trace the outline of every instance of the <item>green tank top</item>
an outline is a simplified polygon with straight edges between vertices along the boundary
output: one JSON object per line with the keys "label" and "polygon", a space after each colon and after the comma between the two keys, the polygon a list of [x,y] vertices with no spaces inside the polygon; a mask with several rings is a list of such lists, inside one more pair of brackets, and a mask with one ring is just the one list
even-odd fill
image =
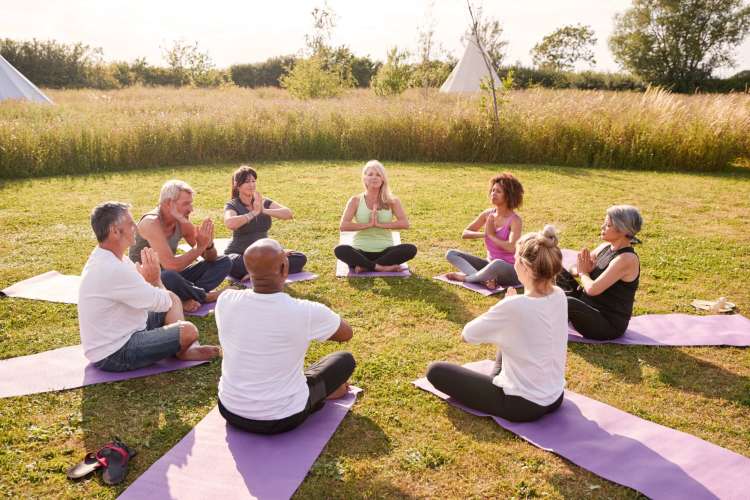
{"label": "green tank top", "polygon": [[[352,246],[357,249],[367,252],[380,252],[394,245],[393,240],[392,231],[388,229],[372,227],[362,230],[356,232],[353,238]],[[356,223],[366,223],[370,221],[372,212],[366,205],[364,194],[360,195],[359,204],[355,216]],[[393,221],[392,209],[382,209],[378,211],[377,219],[379,223],[389,223]]]}

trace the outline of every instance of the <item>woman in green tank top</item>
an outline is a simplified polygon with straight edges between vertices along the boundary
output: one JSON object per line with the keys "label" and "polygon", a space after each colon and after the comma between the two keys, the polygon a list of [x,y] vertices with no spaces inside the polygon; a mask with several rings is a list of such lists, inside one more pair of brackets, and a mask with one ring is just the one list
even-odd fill
{"label": "woman in green tank top", "polygon": [[340,231],[356,231],[351,245],[338,245],[334,251],[336,257],[350,266],[357,273],[374,271],[381,272],[398,271],[401,264],[413,258],[418,251],[413,244],[394,244],[393,230],[409,229],[409,220],[398,198],[394,197],[390,190],[386,173],[382,164],[376,160],[371,160],[363,167],[362,178],[365,191],[350,198],[341,217]]}

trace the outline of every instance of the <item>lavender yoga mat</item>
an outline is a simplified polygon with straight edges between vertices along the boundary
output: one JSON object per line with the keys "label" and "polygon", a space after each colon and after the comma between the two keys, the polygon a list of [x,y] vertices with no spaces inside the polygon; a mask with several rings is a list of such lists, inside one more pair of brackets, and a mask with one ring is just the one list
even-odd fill
{"label": "lavender yoga mat", "polygon": [[[314,280],[318,278],[318,275],[310,272],[303,271],[298,273],[290,274],[288,276],[285,283],[288,284],[296,282],[303,281]],[[229,277],[228,279],[235,284],[241,285],[247,288],[252,288],[252,279],[249,278],[245,280],[239,281]]]}
{"label": "lavender yoga mat", "polygon": [[2,290],[1,294],[10,297],[31,299],[72,304],[77,304],[78,300],[78,294],[80,283],[80,276],[74,275],[64,275],[56,271],[50,271],[45,273],[22,281]]}
{"label": "lavender yoga mat", "polygon": [[123,500],[142,500],[154,498],[189,500],[211,498],[252,499],[279,499],[291,497],[304,479],[308,471],[355,401],[360,388],[352,387],[349,394],[341,399],[327,401],[322,409],[312,415],[299,427],[289,432],[271,436],[256,435],[239,430],[227,424],[216,407],[202,420],[176,445],[130,485],[119,498]]}
{"label": "lavender yoga mat", "polygon": [[[408,268],[408,264],[405,263],[401,265],[401,270],[394,272],[374,272],[354,273],[347,264],[337,259],[336,264],[336,277],[360,278],[373,277],[409,277],[411,273]],[[353,241],[354,232],[341,232],[339,244],[351,245]],[[392,231],[394,245],[401,244],[400,233],[396,231]]]}
{"label": "lavender yoga mat", "polygon": [[100,383],[111,382],[148,376],[160,373],[183,369],[205,363],[205,361],[181,361],[174,358],[166,359],[148,367],[127,372],[105,372],[96,368],[85,358],[81,344],[57,349],[27,356],[12,358],[0,361],[0,398],[25,395],[70,389]]}
{"label": "lavender yoga mat", "polygon": [[642,315],[631,318],[628,328],[623,336],[617,339],[606,341],[601,341],[586,339],[570,327],[568,341],[586,343],[610,343],[632,345],[674,346],[705,346],[709,345],[750,346],[750,319],[740,315],[719,315],[701,316],[675,313],[667,314]]}
{"label": "lavender yoga mat", "polygon": [[[555,453],[583,468],[610,481],[632,488],[653,499],[747,499],[747,481],[750,476],[750,459],[685,433],[653,423],[571,391],[566,391],[564,402],[557,411],[531,423],[513,423],[499,417],[492,417],[500,426],[538,447]],[[465,407],[433,387],[425,377],[414,382],[415,386],[432,393],[464,411],[480,416],[490,416]],[[464,365],[470,369],[483,373],[490,373],[494,362],[487,360]]]}
{"label": "lavender yoga mat", "polygon": [[447,278],[446,274],[441,274],[433,277],[433,279],[447,283],[459,286],[480,294],[484,296],[489,296],[500,293],[505,291],[505,287],[499,287],[493,290],[489,289],[483,285],[478,283],[474,283],[458,281],[452,280]]}

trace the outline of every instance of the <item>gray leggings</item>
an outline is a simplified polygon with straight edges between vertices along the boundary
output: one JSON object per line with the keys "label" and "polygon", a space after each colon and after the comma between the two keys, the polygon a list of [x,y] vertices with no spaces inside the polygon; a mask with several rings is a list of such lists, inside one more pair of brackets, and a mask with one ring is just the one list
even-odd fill
{"label": "gray leggings", "polygon": [[453,265],[466,275],[465,281],[474,283],[495,280],[498,285],[506,287],[518,285],[519,281],[513,265],[501,259],[495,259],[490,262],[486,260],[458,250],[451,249],[446,254],[446,259]]}

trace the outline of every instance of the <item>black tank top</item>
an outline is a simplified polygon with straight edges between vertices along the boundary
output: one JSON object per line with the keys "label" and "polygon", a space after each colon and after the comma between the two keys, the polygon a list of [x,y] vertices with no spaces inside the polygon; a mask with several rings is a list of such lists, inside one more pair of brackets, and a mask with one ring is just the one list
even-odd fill
{"label": "black tank top", "polygon": [[[599,310],[614,327],[624,332],[632,315],[635,294],[639,284],[640,270],[637,278],[630,282],[619,280],[597,296],[589,296],[583,292],[581,299]],[[615,251],[608,247],[598,254],[594,268],[590,273],[591,280],[596,280],[607,268],[616,256],[626,253],[632,253],[637,255],[632,247],[625,247]]]}

